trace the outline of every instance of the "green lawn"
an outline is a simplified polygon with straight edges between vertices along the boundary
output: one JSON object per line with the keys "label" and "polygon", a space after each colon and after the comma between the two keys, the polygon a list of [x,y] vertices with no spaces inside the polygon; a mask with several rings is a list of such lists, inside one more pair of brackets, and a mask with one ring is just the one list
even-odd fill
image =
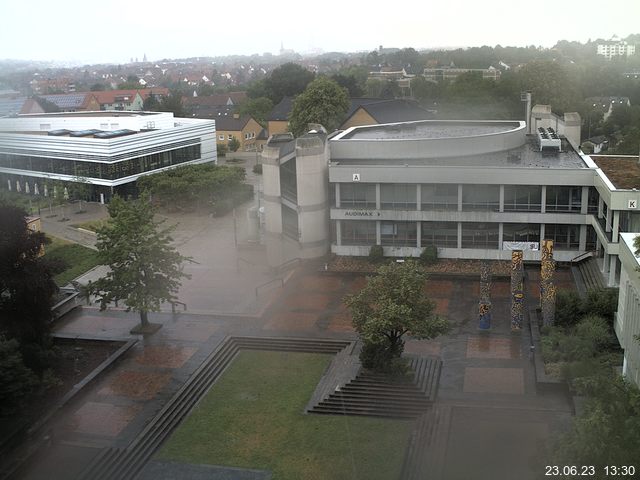
{"label": "green lawn", "polygon": [[81,245],[69,242],[60,238],[49,236],[52,242],[45,246],[45,257],[51,259],[57,258],[63,260],[68,266],[65,270],[54,277],[56,284],[60,286],[64,286],[70,281],[94,267],[98,265],[97,252]]}
{"label": "green lawn", "polygon": [[378,479],[383,480],[398,478],[412,422],[362,417],[310,415],[303,414],[304,408],[331,359],[330,355],[277,352],[243,351],[192,413],[177,429],[158,454],[162,460],[262,469],[272,471],[274,480]]}

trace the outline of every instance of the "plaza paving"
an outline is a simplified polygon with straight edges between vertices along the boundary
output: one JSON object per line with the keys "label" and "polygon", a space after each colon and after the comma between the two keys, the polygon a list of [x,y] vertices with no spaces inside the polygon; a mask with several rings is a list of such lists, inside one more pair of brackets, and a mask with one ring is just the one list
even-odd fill
{"label": "plaza paving", "polygon": [[[255,293],[256,287],[276,277],[267,270],[263,253],[258,249],[236,250],[231,215],[218,219],[183,216],[175,238],[183,255],[192,255],[198,263],[186,267],[193,277],[185,282],[179,298],[189,306],[186,313],[161,312],[150,316],[151,321],[164,325],[154,335],[138,336],[139,343],[113,368],[91,385],[87,392],[69,404],[52,423],[53,443],[34,459],[21,476],[27,479],[74,479],[104,446],[126,447],[216,347],[230,335],[313,337],[355,339],[349,314],[342,301],[344,295],[358,291],[366,282],[362,275],[327,275],[317,270],[317,265],[307,264],[294,271],[282,289],[276,282]],[[444,362],[437,405],[449,408],[447,436],[439,440],[444,445],[442,462],[445,479],[528,479],[539,473],[531,465],[538,444],[570,419],[571,405],[562,395],[537,394],[527,328],[515,334],[510,331],[508,279],[495,280],[492,287],[493,319],[491,332],[477,331],[478,280],[440,277],[429,280],[425,290],[436,303],[437,312],[448,317],[455,326],[451,335],[429,341],[407,340],[406,352],[441,356]],[[69,314],[56,325],[54,331],[62,335],[106,339],[130,339],[130,329],[139,322],[137,315],[114,309],[103,311],[85,307]],[[538,273],[528,268],[527,302],[534,306],[538,293]],[[573,288],[569,271],[558,271],[558,288]]]}

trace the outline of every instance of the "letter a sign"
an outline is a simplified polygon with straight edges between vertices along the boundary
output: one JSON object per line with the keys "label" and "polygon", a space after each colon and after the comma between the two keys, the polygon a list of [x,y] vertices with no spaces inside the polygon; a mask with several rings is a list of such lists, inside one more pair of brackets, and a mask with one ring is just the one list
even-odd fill
{"label": "letter a sign", "polygon": [[354,173],[352,177],[353,178],[352,181],[355,182],[359,182],[360,180],[360,174],[358,173]]}

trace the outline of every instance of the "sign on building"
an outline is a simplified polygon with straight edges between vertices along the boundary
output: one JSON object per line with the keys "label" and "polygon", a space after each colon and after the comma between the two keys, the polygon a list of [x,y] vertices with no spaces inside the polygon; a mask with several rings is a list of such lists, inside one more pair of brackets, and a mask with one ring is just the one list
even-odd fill
{"label": "sign on building", "polygon": [[634,199],[635,200],[628,200],[628,208],[631,209],[637,209],[638,201]]}
{"label": "sign on building", "polygon": [[352,181],[355,182],[359,182],[360,180],[360,174],[358,173],[354,173],[352,176]]}
{"label": "sign on building", "polygon": [[507,241],[503,241],[503,250],[520,250],[539,251],[539,242],[521,242]]}

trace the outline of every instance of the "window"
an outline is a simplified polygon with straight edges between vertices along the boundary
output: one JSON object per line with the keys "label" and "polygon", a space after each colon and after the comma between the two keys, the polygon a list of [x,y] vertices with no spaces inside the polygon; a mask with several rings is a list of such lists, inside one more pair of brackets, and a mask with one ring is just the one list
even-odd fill
{"label": "window", "polygon": [[458,184],[423,184],[421,187],[421,210],[457,210],[458,206]]}
{"label": "window", "polygon": [[463,211],[477,210],[484,211],[495,211],[499,210],[499,185],[463,185],[462,206]]}
{"label": "window", "polygon": [[417,226],[416,222],[381,222],[381,244],[389,246],[398,246],[417,247]]}
{"label": "window", "polygon": [[547,186],[546,191],[546,212],[574,212],[579,213],[581,209],[582,186]]}
{"label": "window", "polygon": [[233,138],[233,135],[232,134],[228,134],[228,139],[230,142]]}
{"label": "window", "polygon": [[376,209],[376,184],[356,183],[340,183],[340,202],[341,208],[355,208]]}
{"label": "window", "polygon": [[541,194],[542,190],[541,186],[513,185],[505,185],[504,190],[504,211],[532,211],[541,212]]}
{"label": "window", "polygon": [[225,137],[224,138],[224,134],[222,134],[218,136],[218,138],[220,141],[224,141]]}
{"label": "window", "polygon": [[249,133],[245,133],[244,136],[245,140],[248,140],[250,138],[250,134]]}
{"label": "window", "polygon": [[577,250],[579,247],[579,225],[551,224],[545,224],[545,239],[551,239],[554,243],[554,249],[563,250]]}
{"label": "window", "polygon": [[412,210],[416,210],[417,188],[415,184],[381,184],[381,209]]}
{"label": "window", "polygon": [[522,242],[540,242],[540,224],[525,224],[503,223],[503,241]]}
{"label": "window", "polygon": [[281,196],[286,199],[294,203],[297,203],[297,177],[296,158],[292,158],[292,159],[280,165],[280,178]]}
{"label": "window", "polygon": [[359,221],[341,220],[341,241],[342,245],[376,245],[376,221]]}
{"label": "window", "polygon": [[281,205],[282,221],[282,227],[283,233],[293,239],[298,240],[299,236],[298,229],[298,216],[296,211],[292,209],[285,205]]}
{"label": "window", "polygon": [[495,223],[482,223],[464,222],[462,225],[462,248],[491,249],[498,249],[499,237],[499,224]]}
{"label": "window", "polygon": [[457,222],[429,222],[423,221],[421,224],[421,247],[425,247],[431,245],[439,247],[457,248],[458,229]]}

